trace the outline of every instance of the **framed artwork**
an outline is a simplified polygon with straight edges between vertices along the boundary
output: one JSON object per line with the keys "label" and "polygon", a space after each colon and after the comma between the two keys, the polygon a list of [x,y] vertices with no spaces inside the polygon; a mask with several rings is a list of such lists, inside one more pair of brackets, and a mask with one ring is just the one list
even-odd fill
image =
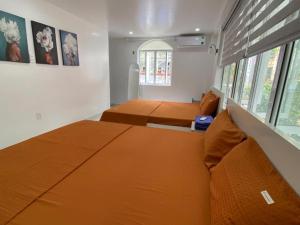
{"label": "framed artwork", "polygon": [[33,21],[31,21],[33,38],[35,51],[36,63],[41,64],[58,65],[58,55],[57,50],[56,37],[55,28],[54,28],[50,26]]}
{"label": "framed artwork", "polygon": [[61,46],[62,52],[63,64],[67,66],[79,66],[79,57],[78,44],[77,35],[73,33],[61,30],[60,29]]}
{"label": "framed artwork", "polygon": [[27,36],[25,19],[23,18],[0,10],[0,61],[7,61],[23,63],[29,63],[30,61],[28,49]]}

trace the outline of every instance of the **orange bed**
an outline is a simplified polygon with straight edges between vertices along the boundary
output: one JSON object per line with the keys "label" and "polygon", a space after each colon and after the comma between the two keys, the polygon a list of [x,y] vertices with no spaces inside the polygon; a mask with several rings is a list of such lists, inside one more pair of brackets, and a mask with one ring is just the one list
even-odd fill
{"label": "orange bed", "polygon": [[101,121],[113,122],[120,123],[136,125],[144,126],[147,124],[149,116],[161,105],[161,101],[139,100],[131,100],[124,104],[119,105],[112,108],[104,112],[101,118]]}
{"label": "orange bed", "polygon": [[57,130],[4,150],[0,152],[0,224],[23,225],[96,225],[103,224],[108,225],[125,224],[164,225],[168,224],[177,225],[187,224],[192,225],[210,225],[210,210],[209,173],[203,163],[203,135],[196,133],[188,133],[142,127],[132,127],[128,125],[83,121]]}
{"label": "orange bed", "polygon": [[48,133],[0,151],[0,225],[5,224],[34,202],[58,183],[68,176],[104,147],[128,129],[131,126],[121,124],[90,122],[92,121],[82,121]]}
{"label": "orange bed", "polygon": [[220,98],[213,91],[209,91],[204,95],[199,103],[187,103],[165,102],[145,100],[133,100],[126,103],[112,108],[104,112],[101,118],[101,121],[115,122],[136,125],[145,126],[149,123],[176,126],[187,127],[191,127],[192,123],[197,115],[216,115],[218,108]]}
{"label": "orange bed", "polygon": [[104,112],[101,118],[101,121],[105,121],[112,122],[129,124],[136,125],[145,126],[149,123],[154,123],[168,125],[187,127],[190,127],[195,118],[200,112],[200,108],[199,103],[184,103],[166,102],[143,100],[134,100],[126,103],[112,108]]}
{"label": "orange bed", "polygon": [[[212,225],[222,224],[226,225],[237,224],[296,225],[300,224],[300,198],[275,169],[258,144],[251,137],[236,146],[214,167],[209,171],[205,165],[207,150],[212,152],[216,149],[207,149],[208,134],[217,130],[210,129],[204,134],[168,130],[103,122],[81,121],[0,151],[0,225],[116,225],[120,224],[129,225],[141,224],[146,225]],[[224,122],[223,117],[218,117],[215,128]],[[226,121],[223,130],[233,134],[232,128],[226,127]],[[225,132],[217,134],[216,140],[220,141]],[[226,141],[232,140],[227,136]]]}
{"label": "orange bed", "polygon": [[199,103],[184,103],[166,102],[162,102],[160,106],[152,113],[151,114],[148,119],[148,123],[162,124],[166,125],[177,126],[187,127],[191,127],[191,123],[194,121],[196,116],[200,114],[200,110]]}

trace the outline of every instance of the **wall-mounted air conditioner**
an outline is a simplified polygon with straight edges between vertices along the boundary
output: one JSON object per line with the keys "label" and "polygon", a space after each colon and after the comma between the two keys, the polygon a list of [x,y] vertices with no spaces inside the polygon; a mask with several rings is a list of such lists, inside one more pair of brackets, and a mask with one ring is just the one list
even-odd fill
{"label": "wall-mounted air conditioner", "polygon": [[206,36],[204,35],[183,35],[185,36],[180,36],[176,37],[176,41],[178,49],[179,48],[196,47],[201,47],[206,46]]}

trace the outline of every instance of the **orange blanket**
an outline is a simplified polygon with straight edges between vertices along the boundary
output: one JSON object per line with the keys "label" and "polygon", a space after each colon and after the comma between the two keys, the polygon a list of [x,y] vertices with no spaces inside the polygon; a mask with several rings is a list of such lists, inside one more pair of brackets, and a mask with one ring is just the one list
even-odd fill
{"label": "orange blanket", "polygon": [[144,126],[147,124],[149,115],[154,111],[160,106],[161,102],[157,101],[141,100],[133,100],[123,104],[119,105],[112,108],[104,112],[101,118],[101,121],[115,122],[120,123],[136,125]]}
{"label": "orange blanket", "polygon": [[194,122],[196,116],[201,114],[200,113],[200,108],[199,103],[184,103],[166,102],[162,102],[162,103],[149,117],[148,122],[151,123],[161,124],[174,126],[191,127],[191,124],[193,120]]}
{"label": "orange blanket", "polygon": [[[28,169],[24,172],[18,171],[27,177],[22,190],[12,185],[8,189],[13,193],[9,193],[14,200],[9,203],[12,209],[18,208],[23,210],[14,216],[11,214],[1,221],[1,225],[10,218],[14,218],[7,224],[16,225],[97,225],[101,224],[110,225],[122,224],[131,225],[137,224],[152,225],[180,225],[184,224],[195,225],[210,225],[210,210],[209,173],[203,163],[203,135],[195,133],[189,133],[140,127],[134,127],[124,132],[129,127],[113,125],[118,131],[123,133],[83,163],[72,173],[65,177],[65,168],[74,167],[76,163],[72,162],[74,158],[87,158],[85,157],[74,157],[87,148],[73,150],[77,146],[82,146],[83,142],[70,138],[63,130],[59,130],[59,137],[64,136],[65,144],[60,143],[58,151],[54,148],[50,158],[38,152],[29,152],[22,154],[22,150],[18,149],[20,145],[12,147],[9,163],[27,161],[32,157],[41,159],[32,161],[40,162],[38,170],[29,169],[35,167],[34,163],[22,167]],[[16,196],[33,191],[37,192],[40,187],[43,194],[31,193],[31,197],[37,197],[26,206]],[[42,136],[52,144],[56,140],[61,141],[54,134]],[[10,170],[19,166],[2,165],[1,159],[0,168]],[[15,180],[19,177],[16,171],[5,179]],[[8,197],[6,201],[1,197],[1,213],[5,208],[3,202],[10,202]],[[82,127],[79,131],[88,136],[92,134]],[[28,176],[29,171],[42,178],[36,179]],[[97,146],[94,138],[89,146]],[[74,134],[77,139],[78,132],[67,131]],[[48,186],[49,180],[53,181],[50,189]],[[28,147],[23,147],[23,151],[30,151]],[[34,182],[43,178],[45,182]],[[18,154],[22,155],[22,160],[18,159]],[[95,134],[101,143],[101,137]],[[65,156],[70,151],[72,147],[72,153]],[[32,188],[25,189],[28,184]],[[48,165],[41,162],[46,161]],[[99,127],[104,123],[100,122]],[[60,176],[56,175],[60,171]],[[53,138],[53,142],[49,140]]]}
{"label": "orange blanket", "polygon": [[187,127],[191,126],[192,121],[194,121],[196,116],[200,114],[200,108],[199,103],[186,103],[164,102],[144,100],[134,100],[126,103],[112,108],[104,112],[102,116],[101,121],[105,121],[121,123],[137,125],[144,126],[148,123],[154,123],[168,125]]}
{"label": "orange blanket", "polygon": [[70,174],[77,168],[114,139],[131,127],[126,125],[107,123],[103,123],[88,121],[82,121],[40,136],[11,147],[0,151],[0,225],[5,224],[44,194]]}

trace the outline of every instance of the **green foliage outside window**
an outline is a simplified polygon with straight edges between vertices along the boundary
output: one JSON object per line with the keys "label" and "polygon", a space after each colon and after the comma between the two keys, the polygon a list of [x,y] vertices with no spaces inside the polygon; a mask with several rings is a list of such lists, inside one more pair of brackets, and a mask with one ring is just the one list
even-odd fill
{"label": "green foliage outside window", "polygon": [[264,84],[263,90],[262,99],[260,103],[257,107],[257,112],[260,113],[267,112],[268,108],[269,100],[272,89],[272,82],[268,82]]}
{"label": "green foliage outside window", "polygon": [[291,106],[290,112],[289,113],[289,117],[288,119],[290,124],[295,125],[296,125],[300,126],[300,81],[298,81],[296,89],[294,93],[293,100]]}

